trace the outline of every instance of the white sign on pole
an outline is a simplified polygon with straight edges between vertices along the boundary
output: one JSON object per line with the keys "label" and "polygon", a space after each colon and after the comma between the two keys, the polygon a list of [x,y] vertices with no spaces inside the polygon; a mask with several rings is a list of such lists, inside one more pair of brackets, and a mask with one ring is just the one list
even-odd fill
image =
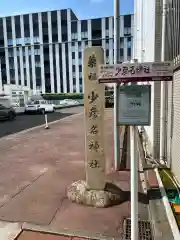
{"label": "white sign on pole", "polygon": [[120,87],[119,98],[119,112],[118,116],[119,124],[126,125],[150,125],[151,113],[151,85],[125,85]]}
{"label": "white sign on pole", "polygon": [[171,62],[154,62],[140,63],[134,62],[136,63],[126,63],[110,65],[101,65],[100,67],[100,71],[99,76],[98,78],[100,83],[115,82],[119,79],[123,82],[130,81],[130,82],[135,81],[145,81],[150,80],[148,81],[165,80],[172,80],[173,74],[173,63]]}

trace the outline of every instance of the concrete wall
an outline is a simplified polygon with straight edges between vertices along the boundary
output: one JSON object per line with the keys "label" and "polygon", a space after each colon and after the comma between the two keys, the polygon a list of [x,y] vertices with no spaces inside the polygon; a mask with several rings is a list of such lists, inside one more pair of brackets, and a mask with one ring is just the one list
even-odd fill
{"label": "concrete wall", "polygon": [[[134,15],[134,47],[133,58],[138,59],[139,62],[147,62],[160,61],[161,57],[161,28],[162,30],[160,9],[162,2],[161,0],[135,0],[134,3],[135,14]],[[152,87],[151,108],[151,126],[145,127],[149,142],[149,149],[153,157],[159,158],[159,142],[160,116],[160,82],[155,83],[151,82]]]}
{"label": "concrete wall", "polygon": [[171,89],[172,90],[171,95],[169,93],[168,99],[169,104],[168,115],[169,115],[168,122],[168,127],[170,132],[168,145],[169,147],[168,152],[170,156],[171,163],[171,167],[174,174],[177,178],[180,183],[180,70],[176,70],[178,71],[175,71],[174,77]]}
{"label": "concrete wall", "polygon": [[147,1],[141,0],[135,0],[134,3],[134,50],[133,54],[134,54],[133,58],[138,58],[139,62],[146,61],[154,61],[154,49],[155,43],[154,45],[155,29],[155,0],[145,0]]}
{"label": "concrete wall", "polygon": [[32,90],[26,86],[22,86],[10,84],[6,84],[2,87],[4,87],[4,91],[3,92],[11,98],[12,103],[16,106],[16,105],[19,106],[19,103],[21,105],[27,102],[29,97],[32,95]]}

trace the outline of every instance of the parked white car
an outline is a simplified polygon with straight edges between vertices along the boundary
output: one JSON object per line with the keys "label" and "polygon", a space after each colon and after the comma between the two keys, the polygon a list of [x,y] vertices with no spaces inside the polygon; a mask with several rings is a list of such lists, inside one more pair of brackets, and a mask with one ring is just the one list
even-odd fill
{"label": "parked white car", "polygon": [[55,107],[54,104],[49,104],[47,101],[43,100],[36,100],[34,101],[28,102],[25,106],[25,113],[30,113],[30,112],[32,113],[33,112],[45,114],[47,112],[53,112],[55,111]]}
{"label": "parked white car", "polygon": [[60,105],[65,106],[79,105],[78,104],[80,103],[78,101],[71,99],[65,99],[60,101]]}

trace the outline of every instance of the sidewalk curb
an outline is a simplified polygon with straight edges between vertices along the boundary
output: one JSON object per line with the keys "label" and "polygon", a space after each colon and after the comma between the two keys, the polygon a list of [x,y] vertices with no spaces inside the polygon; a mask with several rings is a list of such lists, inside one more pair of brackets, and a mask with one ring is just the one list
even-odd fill
{"label": "sidewalk curb", "polygon": [[22,232],[23,230],[30,231],[34,231],[39,232],[52,234],[57,235],[61,235],[73,237],[77,237],[90,239],[95,240],[115,240],[115,238],[113,237],[108,237],[103,235],[99,233],[94,234],[96,235],[91,235],[90,233],[83,231],[85,232],[79,231],[71,231],[67,229],[57,230],[59,231],[54,230],[49,226],[41,226],[33,224],[31,224],[24,222],[22,225]]}
{"label": "sidewalk curb", "polygon": [[34,224],[26,223],[27,222],[22,223],[16,222],[12,222],[0,221],[0,239],[3,240],[14,240],[18,238],[24,230],[25,231],[29,231],[55,235],[69,237],[73,237],[90,239],[95,240],[118,240],[118,238],[114,237],[108,237],[100,233],[93,234],[93,235],[87,232],[77,231],[71,231],[67,229],[63,229],[56,231],[58,230],[53,229],[49,226],[42,226]]}
{"label": "sidewalk curb", "polygon": [[[17,133],[11,134],[7,136],[0,138],[0,142],[1,141],[14,138],[22,134],[38,129],[43,128],[45,125],[46,124],[42,124],[28,129],[23,130]],[[74,114],[73,114],[63,118],[50,122],[47,124],[50,126],[57,123],[67,119],[70,118],[68,119],[73,119],[73,118],[78,116],[84,113],[82,112]]]}
{"label": "sidewalk curb", "polygon": [[59,109],[72,108],[81,106],[85,106],[84,105],[83,103],[80,104],[67,106],[58,106],[54,108],[57,109],[59,110]]}
{"label": "sidewalk curb", "polygon": [[3,240],[15,240],[19,235],[22,231],[21,224],[19,223],[14,223],[10,222],[0,221],[0,239]]}
{"label": "sidewalk curb", "polygon": [[166,211],[166,213],[168,220],[169,224],[171,228],[174,239],[175,240],[179,240],[180,238],[180,232],[177,225],[175,218],[170,205],[167,197],[166,192],[163,185],[162,181],[157,168],[156,167],[155,171],[157,179],[159,185],[162,198],[163,203]]}

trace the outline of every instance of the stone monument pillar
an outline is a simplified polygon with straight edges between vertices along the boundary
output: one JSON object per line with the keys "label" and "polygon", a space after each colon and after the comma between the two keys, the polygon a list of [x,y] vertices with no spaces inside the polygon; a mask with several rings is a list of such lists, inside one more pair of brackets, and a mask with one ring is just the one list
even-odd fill
{"label": "stone monument pillar", "polygon": [[88,189],[100,190],[104,190],[105,186],[105,166],[104,143],[104,119],[105,97],[105,85],[98,82],[98,68],[101,63],[102,65],[104,61],[103,58],[104,56],[103,49],[99,47],[93,47],[85,49],[84,56],[84,97],[85,119],[85,138],[86,154],[85,158],[86,170],[86,180]]}
{"label": "stone monument pillar", "polygon": [[[98,74],[100,65],[104,63],[104,50],[100,47],[91,47],[85,49],[84,56],[84,98],[85,120],[85,161],[86,177],[86,181],[80,180],[71,184],[67,191],[68,198],[74,202],[82,204],[89,205],[97,207],[105,207],[120,203],[122,200],[122,191],[115,186],[111,183],[106,183],[105,165],[104,142],[104,119],[105,97],[105,85],[98,82]],[[107,187],[111,185],[111,189]]]}

